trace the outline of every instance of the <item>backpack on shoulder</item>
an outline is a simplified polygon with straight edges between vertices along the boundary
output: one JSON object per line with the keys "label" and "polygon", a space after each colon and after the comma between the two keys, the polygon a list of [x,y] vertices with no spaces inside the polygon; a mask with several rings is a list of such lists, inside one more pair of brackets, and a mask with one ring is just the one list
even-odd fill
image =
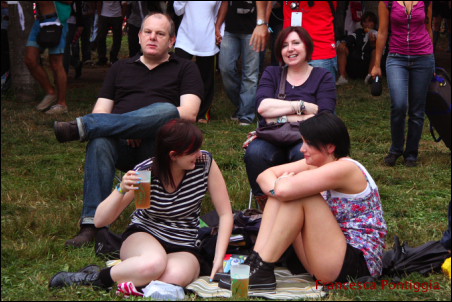
{"label": "backpack on shoulder", "polygon": [[[451,85],[450,78],[447,72],[442,68],[436,67],[435,71],[437,75],[432,78],[427,94],[425,112],[430,122],[430,129],[433,139],[437,142],[442,140],[449,149],[451,149]],[[433,128],[440,135],[436,139]]]}

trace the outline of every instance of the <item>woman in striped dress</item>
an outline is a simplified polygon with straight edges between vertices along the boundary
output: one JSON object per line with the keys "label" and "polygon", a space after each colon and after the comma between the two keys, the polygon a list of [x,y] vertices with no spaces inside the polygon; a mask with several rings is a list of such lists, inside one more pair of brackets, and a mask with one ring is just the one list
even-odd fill
{"label": "woman in striped dress", "polygon": [[219,168],[209,152],[200,150],[203,138],[200,130],[195,126],[181,119],[174,119],[162,126],[157,134],[155,157],[138,164],[133,170],[126,173],[118,187],[98,206],[94,220],[96,227],[103,227],[112,223],[133,200],[136,187],[132,187],[139,182],[136,170],[151,170],[151,204],[149,209],[138,209],[133,213],[131,223],[123,234],[120,255],[122,262],[111,268],[105,268],[96,273],[91,271],[73,273],[61,272],[52,277],[48,287],[61,287],[69,285],[92,285],[102,287],[110,287],[115,282],[119,283],[131,282],[138,289],[156,280],[179,285],[184,287],[198,277],[200,270],[198,249],[196,244],[199,224],[199,217],[202,200],[208,190],[220,219],[219,232],[211,277],[217,272],[222,270],[222,264],[233,226],[232,212],[225,183]]}

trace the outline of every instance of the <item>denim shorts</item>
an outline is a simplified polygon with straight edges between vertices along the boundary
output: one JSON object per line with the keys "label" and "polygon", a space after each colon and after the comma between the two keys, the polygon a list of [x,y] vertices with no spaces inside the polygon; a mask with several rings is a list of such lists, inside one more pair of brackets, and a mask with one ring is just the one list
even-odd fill
{"label": "denim shorts", "polygon": [[[43,23],[52,22],[56,21],[57,17],[56,16],[43,20],[42,22],[39,20],[37,18],[33,24],[26,46],[28,47],[29,46],[34,47],[40,49],[41,54],[46,49],[42,47],[37,43],[37,36],[41,29],[40,24]],[[60,43],[57,47],[49,48],[48,51],[49,54],[63,54],[64,52],[65,45],[67,32],[68,32],[68,27],[67,23],[63,26],[62,35],[61,33]]]}

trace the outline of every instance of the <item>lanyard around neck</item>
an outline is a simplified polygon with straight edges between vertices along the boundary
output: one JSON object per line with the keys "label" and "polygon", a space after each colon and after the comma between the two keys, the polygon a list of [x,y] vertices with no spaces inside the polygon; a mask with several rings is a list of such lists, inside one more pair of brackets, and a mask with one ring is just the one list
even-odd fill
{"label": "lanyard around neck", "polygon": [[414,7],[414,5],[411,6],[411,10],[409,14],[408,11],[407,7],[405,3],[405,1],[403,1],[404,7],[405,7],[405,11],[407,16],[407,42],[409,42],[410,25],[412,12]]}

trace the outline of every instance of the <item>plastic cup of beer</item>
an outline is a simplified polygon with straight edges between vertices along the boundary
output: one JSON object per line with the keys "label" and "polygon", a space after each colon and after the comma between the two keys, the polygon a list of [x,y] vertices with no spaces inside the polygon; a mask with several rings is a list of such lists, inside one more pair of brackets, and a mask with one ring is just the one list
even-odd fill
{"label": "plastic cup of beer", "polygon": [[232,265],[230,269],[231,270],[230,274],[231,278],[231,288],[232,298],[235,300],[243,300],[248,298],[249,277],[250,273],[250,265],[239,264],[241,265]]}
{"label": "plastic cup of beer", "polygon": [[136,175],[142,179],[140,181],[139,179],[140,184],[134,184],[134,187],[139,187],[137,188],[139,189],[134,191],[135,197],[135,201],[136,209],[145,209],[150,208],[150,187],[151,175],[151,171],[137,171],[138,175]]}

